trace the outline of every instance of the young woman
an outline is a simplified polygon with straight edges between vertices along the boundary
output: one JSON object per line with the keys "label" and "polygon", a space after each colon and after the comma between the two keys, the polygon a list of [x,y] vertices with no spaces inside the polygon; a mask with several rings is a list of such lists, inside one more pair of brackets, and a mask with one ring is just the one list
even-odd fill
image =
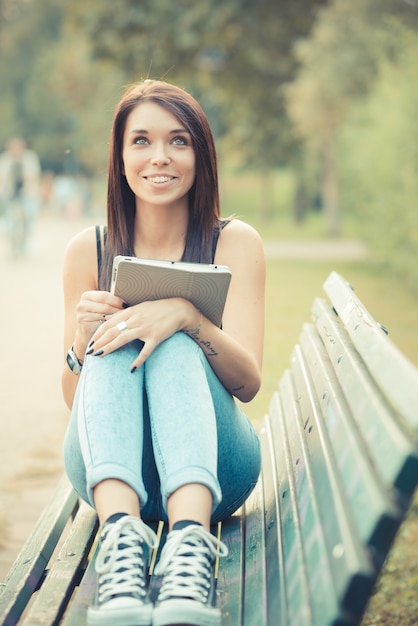
{"label": "young woman", "polygon": [[[66,469],[76,491],[97,510],[102,527],[96,564],[98,593],[88,613],[89,626],[119,626],[185,624],[215,626],[221,623],[220,610],[216,607],[212,567],[216,554],[226,555],[226,547],[210,533],[210,524],[228,517],[243,503],[256,484],[260,468],[259,440],[250,422],[234,399],[248,403],[260,388],[263,345],[265,264],[261,238],[251,227],[238,220],[220,219],[215,145],[207,120],[199,104],[184,90],[163,82],[147,80],[128,89],[116,109],[110,143],[107,228],[88,228],[68,244],[64,265],[65,327],[64,345],[67,356],[62,379],[64,397],[72,411],[64,448]],[[120,254],[146,258],[228,265],[233,273],[220,329],[185,299],[173,298],[146,302],[130,307],[109,292],[113,257]],[[155,573],[163,576],[161,589],[155,606],[150,603],[147,587],[148,555],[156,543],[156,535],[145,522],[167,519],[170,531]]]}

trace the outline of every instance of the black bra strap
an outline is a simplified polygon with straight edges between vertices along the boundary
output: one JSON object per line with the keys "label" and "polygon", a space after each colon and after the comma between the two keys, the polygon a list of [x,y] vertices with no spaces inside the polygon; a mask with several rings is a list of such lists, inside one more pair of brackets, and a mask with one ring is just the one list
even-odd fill
{"label": "black bra strap", "polygon": [[101,235],[100,226],[96,225],[95,229],[96,235],[97,258],[98,274],[99,279],[100,277],[101,268],[102,262],[102,248]]}
{"label": "black bra strap", "polygon": [[230,220],[226,219],[219,222],[217,226],[215,227],[213,231],[212,244],[212,261],[210,262],[214,263],[214,260],[218,241],[221,230],[223,230],[228,223],[229,225]]}

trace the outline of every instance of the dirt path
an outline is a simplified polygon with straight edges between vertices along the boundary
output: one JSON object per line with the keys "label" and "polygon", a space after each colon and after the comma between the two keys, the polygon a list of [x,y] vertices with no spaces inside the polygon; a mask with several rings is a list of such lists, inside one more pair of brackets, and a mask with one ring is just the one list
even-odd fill
{"label": "dirt path", "polygon": [[38,223],[33,240],[33,250],[30,258],[12,264],[4,231],[0,231],[0,268],[1,290],[0,325],[1,332],[0,393],[0,582],[10,566],[51,494],[62,472],[61,447],[69,412],[61,399],[60,374],[62,358],[62,302],[61,281],[63,252],[66,244],[73,235],[84,227],[87,222],[80,220],[61,220],[43,216]]}

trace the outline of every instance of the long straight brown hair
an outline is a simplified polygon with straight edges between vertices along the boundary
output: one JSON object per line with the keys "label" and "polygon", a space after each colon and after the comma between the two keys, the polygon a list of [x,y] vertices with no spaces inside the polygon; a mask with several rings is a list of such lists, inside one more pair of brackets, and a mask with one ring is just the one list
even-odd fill
{"label": "long straight brown hair", "polygon": [[213,136],[206,116],[200,105],[190,94],[178,87],[162,81],[147,80],[130,86],[121,99],[115,110],[110,140],[108,176],[107,217],[107,238],[99,280],[99,289],[110,290],[113,257],[117,255],[134,256],[135,195],[130,188],[123,172],[123,139],[127,118],[134,108],[143,102],[153,102],[166,109],[177,118],[190,134],[195,153],[196,173],[194,184],[189,192],[189,219],[185,247],[182,260],[206,263],[212,262],[212,230],[219,227],[219,200],[217,160]]}

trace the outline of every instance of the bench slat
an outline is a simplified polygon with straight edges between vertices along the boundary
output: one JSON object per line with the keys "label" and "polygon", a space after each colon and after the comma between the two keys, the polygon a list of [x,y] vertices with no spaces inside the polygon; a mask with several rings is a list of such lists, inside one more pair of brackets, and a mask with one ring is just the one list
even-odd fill
{"label": "bench slat", "polygon": [[82,503],[73,523],[68,536],[60,550],[58,556],[53,563],[41,588],[37,594],[34,602],[22,621],[22,626],[51,626],[62,616],[75,588],[79,581],[80,569],[87,558],[93,542],[98,527],[97,516],[93,510],[86,504]]}
{"label": "bench slat", "polygon": [[[326,484],[327,473],[325,463],[312,464],[309,452],[309,438],[312,445],[319,444],[317,429],[320,416],[315,414],[315,406],[312,402],[308,392],[310,381],[303,377],[303,370],[294,357],[293,362],[292,376],[288,375],[286,383],[281,385],[280,394],[283,399],[283,413],[285,417],[292,457],[292,470],[295,481],[300,531],[313,624],[320,626],[331,624],[339,613],[341,623],[350,623],[351,619],[346,619],[345,612],[359,616],[364,608],[374,580],[373,572],[358,540],[343,509],[341,499],[335,503],[330,497],[326,503],[321,497]],[[304,409],[304,415],[311,415],[312,422],[308,425],[301,418],[300,410]],[[328,527],[324,522],[324,504],[326,507],[326,521],[330,520]],[[330,457],[330,450],[322,448],[321,452]],[[327,530],[328,537],[324,537]]]}
{"label": "bench slat", "polygon": [[[324,460],[327,465],[327,485],[329,490],[324,490],[331,502],[323,502],[321,509],[327,511],[332,502],[338,503],[344,517],[351,517],[356,526],[358,535],[362,543],[373,547],[379,551],[385,551],[389,548],[399,524],[401,513],[373,471],[366,447],[358,432],[347,404],[342,393],[339,389],[338,381],[327,357],[325,349],[312,325],[305,324],[300,339],[301,348],[314,388],[316,407],[316,420],[320,438],[324,449],[317,454],[317,448],[311,449],[311,457],[313,461],[324,454]],[[326,515],[325,526],[331,520]],[[310,414],[302,408],[303,415]]]}
{"label": "bench slat", "polygon": [[418,370],[398,349],[383,332],[381,327],[370,314],[354,293],[352,287],[336,272],[332,272],[324,284],[324,289],[336,311],[342,320],[353,343],[361,355],[381,390],[392,405],[415,430],[415,437],[418,426],[418,388],[416,384],[418,376]]}
{"label": "bench slat", "polygon": [[244,564],[243,545],[243,517],[244,513],[242,509],[224,522],[222,524],[222,541],[226,543],[229,551],[228,556],[219,560],[219,570],[217,584],[217,592],[218,602],[223,614],[223,626],[241,626],[242,622],[241,610],[243,599]]}
{"label": "bench slat", "polygon": [[409,498],[417,483],[418,473],[418,459],[415,446],[397,421],[396,416],[390,409],[370,375],[360,355],[354,348],[334,312],[324,301],[316,299],[313,306],[313,313],[317,329],[326,349],[347,403],[368,449],[376,470],[389,490],[394,486]]}
{"label": "bench slat", "polygon": [[92,556],[88,563],[83,577],[77,590],[76,594],[69,605],[59,626],[85,626],[87,619],[87,609],[93,602],[96,586],[96,574],[94,569],[97,550],[93,549],[91,552]]}
{"label": "bench slat", "polygon": [[264,509],[262,483],[260,479],[244,506],[244,588],[242,611],[242,626],[251,626],[256,623],[260,626],[266,626],[267,620],[266,575],[265,567],[266,563],[265,544]]}
{"label": "bench slat", "polygon": [[[288,407],[286,401],[288,393],[280,398],[278,394],[274,394],[269,410],[272,440],[274,449],[281,516],[281,532],[282,538],[285,582],[286,610],[287,615],[292,616],[295,625],[310,625],[310,606],[305,564],[303,558],[303,549],[299,527],[299,520],[297,502],[297,493],[292,465],[293,461],[285,423],[283,415],[289,411],[293,415],[292,406]],[[281,392],[289,378],[288,373],[283,377]],[[283,407],[279,400],[283,400]]]}
{"label": "bench slat", "polygon": [[0,614],[4,619],[3,626],[13,626],[17,623],[33,593],[39,586],[44,576],[45,569],[55,549],[69,518],[78,507],[78,498],[65,476],[60,482],[51,500],[44,510],[35,527],[33,532],[24,545],[0,589]]}
{"label": "bench slat", "polygon": [[267,619],[269,626],[277,626],[277,624],[285,624],[287,620],[283,548],[280,518],[280,499],[277,480],[276,463],[270,420],[266,415],[260,434],[262,449],[262,480],[264,497],[265,515],[266,551],[266,568],[268,612]]}
{"label": "bench slat", "polygon": [[[301,347],[296,345],[292,360],[292,369],[299,413],[296,423],[299,431],[299,435],[311,492],[312,506],[315,506],[315,521],[318,527],[318,536],[323,541],[326,554],[323,558],[324,563],[322,569],[320,586],[323,581],[323,571],[325,567],[329,568],[330,583],[336,594],[335,604],[358,616],[363,611],[375,577],[375,572],[354,525],[349,501],[345,498],[334,453],[334,438],[329,438],[308,365]],[[310,572],[309,581],[315,581],[314,572]],[[313,552],[313,567],[318,558]],[[318,593],[313,587],[311,592],[314,596]],[[345,455],[349,449],[347,441]]]}

